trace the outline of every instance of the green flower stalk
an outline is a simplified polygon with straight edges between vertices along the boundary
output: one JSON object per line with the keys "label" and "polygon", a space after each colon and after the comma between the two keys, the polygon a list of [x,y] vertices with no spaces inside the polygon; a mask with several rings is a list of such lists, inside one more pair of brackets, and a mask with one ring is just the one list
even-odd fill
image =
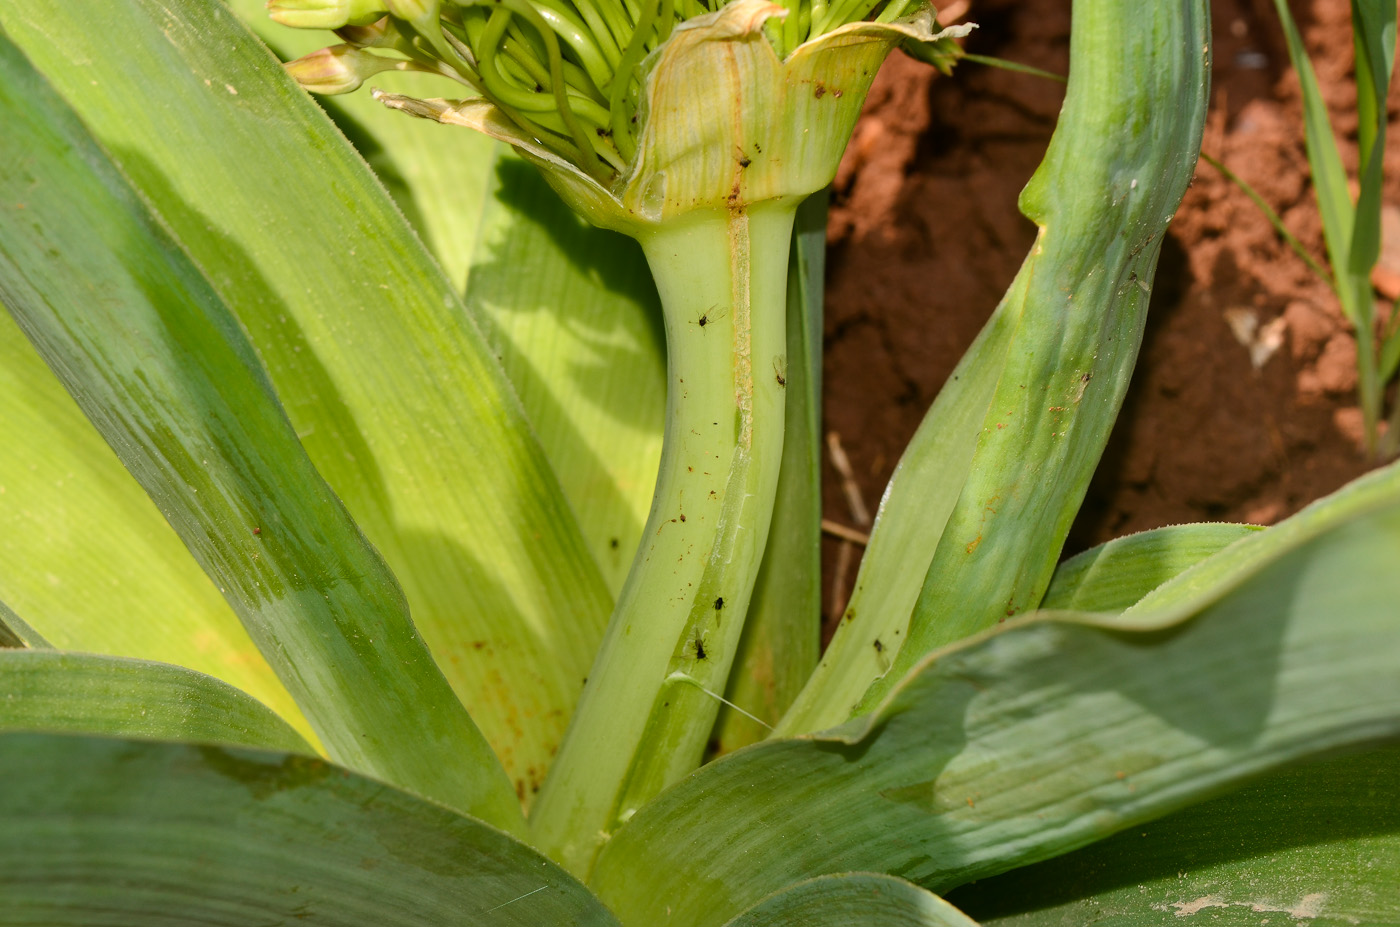
{"label": "green flower stalk", "polygon": [[[967,29],[939,31],[923,0],[789,0],[785,5],[754,0],[500,0],[469,4],[380,0],[385,16],[367,25],[361,4],[342,2],[334,26],[350,51],[338,55],[365,73],[365,56],[449,77],[475,92],[471,100],[418,99],[376,92],[385,105],[444,123],[467,126],[513,145],[572,207],[598,226],[624,232],[641,242],[662,298],[668,353],[667,422],[657,488],[643,538],[560,752],[531,810],[534,842],[583,877],[612,833],[655,794],[699,766],[725,688],[767,538],[782,451],[784,402],[786,279],[791,228],[798,203],[830,183],[877,68],[896,44],[944,42]],[[274,0],[273,17],[293,25],[326,8],[329,0]],[[288,66],[297,78],[317,72],[303,59]]]}

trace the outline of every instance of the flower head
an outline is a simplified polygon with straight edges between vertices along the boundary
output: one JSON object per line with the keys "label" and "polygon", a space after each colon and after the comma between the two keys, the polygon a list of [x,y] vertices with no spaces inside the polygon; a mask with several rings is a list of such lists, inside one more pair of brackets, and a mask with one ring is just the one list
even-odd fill
{"label": "flower head", "polygon": [[[371,25],[341,24],[339,36],[367,56],[381,56],[450,78],[474,91],[471,100],[416,99],[380,93],[381,101],[412,114],[478,129],[513,145],[537,165],[572,205],[598,224],[626,231],[695,208],[735,208],[760,199],[807,196],[830,181],[875,72],[890,50],[899,43],[930,43],[971,29],[939,30],[924,0],[732,0],[495,0],[465,4],[449,0],[377,0],[389,13]],[[291,3],[322,4],[332,0],[272,0],[282,8]]]}

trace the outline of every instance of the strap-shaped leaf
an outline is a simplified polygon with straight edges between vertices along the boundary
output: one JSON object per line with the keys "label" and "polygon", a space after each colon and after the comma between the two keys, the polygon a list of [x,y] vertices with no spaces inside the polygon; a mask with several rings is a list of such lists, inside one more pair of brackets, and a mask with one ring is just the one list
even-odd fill
{"label": "strap-shaped leaf", "polygon": [[[466,291],[466,304],[487,322],[489,336],[574,509],[593,554],[613,594],[621,588],[640,539],[656,483],[665,407],[666,365],[659,301],[644,255],[634,240],[590,226],[562,202],[532,165],[506,151],[496,161]],[[474,134],[456,127],[432,126],[442,132]]]}
{"label": "strap-shaped leaf", "polygon": [[315,753],[294,730],[262,704],[217,679],[181,667],[117,657],[38,650],[0,651],[0,731],[58,731],[193,742],[234,744],[309,754]]}
{"label": "strap-shaped leaf", "polygon": [[[1138,617],[1142,630],[1122,630],[1121,619],[1029,617],[931,655],[873,716],[822,736],[769,742],[718,760],[660,797],[614,836],[595,869],[594,886],[624,921],[646,923],[657,917],[660,898],[680,911],[724,897],[715,921],[799,877],[850,870],[886,871],[937,890],[1059,854],[1214,794],[1240,781],[1298,758],[1400,733],[1400,625],[1394,603],[1400,599],[1400,491],[1374,507],[1220,580],[1212,594]],[[656,875],[643,893],[630,882],[643,865]]]}
{"label": "strap-shaped leaf", "polygon": [[1008,308],[1029,279],[1024,266],[1009,292],[943,386],[899,462],[879,506],[874,525],[843,620],[801,693],[777,727],[778,734],[791,735],[833,727],[848,719],[873,680],[888,672],[895,654],[908,629],[909,617],[946,521],[958,499],[963,475],[970,466],[981,424],[1006,361],[1006,353],[1014,328],[1014,317]]}
{"label": "strap-shaped leaf", "polygon": [[[378,103],[367,91],[330,97],[316,97],[316,101],[360,153],[460,292],[472,259],[499,142],[478,133],[446,131],[432,122],[408,119]],[[340,41],[329,31],[293,29],[272,21],[265,0],[223,0],[226,6],[283,61],[289,61]],[[453,86],[445,78],[414,73],[386,72],[374,77],[373,86],[417,97],[441,96]]]}
{"label": "strap-shaped leaf", "polygon": [[7,312],[0,312],[0,431],[6,447],[0,461],[0,571],[0,597],[58,649],[112,654],[185,666],[228,682],[263,702],[295,726],[303,736],[314,736],[303,716],[234,613],[145,492],[134,480],[44,363]]}
{"label": "strap-shaped leaf", "polygon": [[242,323],[311,459],[402,582],[417,625],[460,698],[469,706],[522,792],[543,774],[579,692],[610,609],[610,599],[560,487],[498,362],[447,280],[365,166],[319,109],[221,4],[192,0],[83,5],[18,0],[0,5],[0,21],[81,116]]}
{"label": "strap-shaped leaf", "polygon": [[188,258],[168,238],[72,113],[9,42],[0,37],[0,113],[6,126],[0,149],[0,297],[41,354],[219,587],[333,758],[507,827],[520,820],[519,806],[498,763],[417,636],[394,578],[308,460],[237,323]]}
{"label": "strap-shaped leaf", "polygon": [[731,920],[725,927],[858,927],[976,927],[975,922],[940,897],[901,879],[877,873],[846,873],[810,879],[778,892]]}
{"label": "strap-shaped leaf", "polygon": [[52,645],[31,626],[17,615],[4,601],[0,601],[0,647],[9,648],[23,648],[52,649]]}
{"label": "strap-shaped leaf", "polygon": [[303,924],[321,927],[436,927],[440,925],[616,927],[617,922],[568,874],[532,850],[485,824],[314,758],[225,747],[163,744],[55,735],[9,734],[0,736],[0,924],[87,927],[129,925],[235,927],[270,924]]}
{"label": "strap-shaped leaf", "polygon": [[1145,325],[1148,297],[1165,228],[1192,176],[1206,112],[1209,17],[1204,0],[1179,0],[1147,6],[1110,0],[1080,0],[1074,4],[1070,76],[1061,117],[1046,157],[1020,198],[1022,211],[1041,228],[1026,268],[1029,276],[1016,311],[1019,321],[957,503],[940,538],[895,664],[862,701],[868,710],[927,652],[1038,606],[1128,386]]}
{"label": "strap-shaped leaf", "polygon": [[1324,100],[1301,37],[1285,0],[1275,0],[1274,4],[1282,25],[1291,62],[1298,76],[1302,92],[1305,124],[1305,143],[1330,263],[1338,278],[1337,282],[1343,308],[1354,326],[1360,323],[1355,314],[1361,309],[1350,299],[1348,281],[1355,210],[1347,185],[1347,180]]}
{"label": "strap-shaped leaf", "polygon": [[1271,923],[1379,927],[1400,922],[1400,752],[1393,747],[1358,756],[1352,755],[1279,773],[1230,795],[1132,829],[1065,856],[970,885],[953,894],[956,900],[985,924],[1030,926],[1092,923],[1112,927],[1181,924],[1190,916],[1215,924],[1259,925],[1267,918]]}
{"label": "strap-shaped leaf", "polygon": [[1255,526],[1228,524],[1190,524],[1140,532],[1099,545],[1068,559],[1057,566],[1040,607],[1044,610],[1073,610],[1091,612],[1120,612],[1137,602],[1152,590],[1239,539],[1263,530]]}

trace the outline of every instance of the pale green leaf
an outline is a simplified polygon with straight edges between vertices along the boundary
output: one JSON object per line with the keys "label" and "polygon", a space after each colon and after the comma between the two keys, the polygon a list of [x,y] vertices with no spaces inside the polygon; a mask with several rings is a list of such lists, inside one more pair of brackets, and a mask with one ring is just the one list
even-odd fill
{"label": "pale green leaf", "polygon": [[1163,615],[1171,616],[1175,610],[1206,607],[1228,587],[1232,578],[1245,575],[1349,521],[1392,504],[1400,495],[1400,466],[1393,465],[1366,474],[1329,496],[1317,501],[1269,530],[1249,534],[1156,587],[1126,612],[1125,619],[1141,627],[1149,627]]}
{"label": "pale green leaf", "polygon": [[976,927],[975,922],[936,895],[903,880],[876,873],[846,873],[810,879],[778,892],[731,920],[725,927],[859,927]]}
{"label": "pale green leaf", "polygon": [[1058,565],[1039,607],[1044,610],[1072,610],[1098,612],[1119,612],[1134,604],[1152,590],[1239,539],[1262,530],[1256,526],[1228,524],[1191,524],[1145,531],[1114,540],[1082,552]]}
{"label": "pale green leaf", "polygon": [[787,355],[785,370],[770,373],[785,380],[786,396],[782,466],[769,536],[726,695],[743,713],[725,706],[716,727],[720,752],[728,752],[764,738],[793,702],[813,671],[820,651],[821,601],[821,374],[825,256],[828,194],[824,191],[804,201],[797,214],[788,276]]}
{"label": "pale green leaf", "polygon": [[216,583],[333,758],[508,827],[520,821],[519,807],[501,768],[416,633],[394,578],[307,458],[238,324],[189,259],[167,236],[76,118],[8,40],[0,39],[0,165],[0,296],[36,348]]}
{"label": "pale green leaf", "polygon": [[[634,242],[591,227],[564,206],[532,167],[482,134],[409,118],[374,101],[367,92],[318,99],[365,157],[456,282],[466,279],[466,305],[477,314],[575,511],[589,546],[612,592],[616,594],[629,567],[650,503],[659,458],[665,397],[665,363],[657,299],[644,258]],[[262,3],[237,0],[232,5],[282,56],[301,54],[335,40],[331,33],[288,29],[270,23]],[[423,97],[454,93],[450,85],[418,75],[384,74],[386,88]]]}
{"label": "pale green leaf", "polygon": [[[531,165],[512,153],[503,153],[495,166],[466,292],[466,304],[486,320],[489,336],[572,505],[590,547],[613,594],[620,590],[639,542],[656,483],[666,397],[666,363],[658,297],[640,246],[617,233],[596,229],[571,211]],[[466,132],[458,127],[434,126],[442,132]]]}
{"label": "pale green leaf", "polygon": [[313,749],[290,727],[265,706],[240,691],[212,677],[167,664],[116,657],[42,650],[0,651],[0,731],[68,732],[206,743],[224,743],[311,754]]}
{"label": "pale green leaf", "polygon": [[563,870],[497,829],[314,758],[226,747],[161,744],[53,735],[9,734],[0,739],[0,924],[54,927],[255,927],[277,923],[328,927],[507,927],[616,927],[617,921]]}
{"label": "pale green leaf", "polygon": [[[1006,351],[1014,330],[1008,299],[1002,302],[945,383],[900,460],[881,501],[858,574],[840,625],[798,698],[776,728],[779,735],[792,735],[832,727],[848,719],[872,681],[886,673],[906,632],[910,615],[941,533],[959,495],[962,479],[948,474],[965,474],[972,458],[979,429],[1006,360]],[[1024,269],[1012,284],[1011,295],[1022,291],[1028,278]]]}
{"label": "pale green leaf", "polygon": [[1231,794],[1132,829],[1065,856],[970,885],[953,894],[956,900],[986,924],[1010,927],[1144,927],[1203,923],[1257,927],[1264,922],[1329,927],[1363,924],[1373,927],[1400,924],[1400,751],[1393,747],[1358,756],[1351,755],[1278,773]]}
{"label": "pale green leaf", "polygon": [[[365,159],[459,291],[466,280],[479,229],[486,194],[499,143],[479,133],[446,130],[425,120],[407,119],[374,100],[368,91],[315,99]],[[265,0],[223,0],[230,10],[284,62],[341,41],[330,31],[292,29],[271,21]],[[442,77],[414,73],[386,72],[376,76],[371,85],[417,97],[455,96],[465,88]]]}
{"label": "pale green leaf", "polygon": [[84,6],[17,0],[0,5],[0,21],[66,97],[242,322],[310,458],[402,582],[415,622],[454,689],[475,716],[523,795],[541,777],[564,728],[609,612],[610,598],[556,480],[495,357],[455,292],[359,158],[304,92],[285,76],[272,56],[218,4],[189,0]]}
{"label": "pale green leaf", "polygon": [[[1053,613],[1031,616],[936,652],[919,665],[876,714],[823,735],[764,743],[718,760],[664,794],[613,837],[595,869],[594,887],[626,923],[659,923],[659,903],[708,913],[685,923],[716,923],[795,879],[848,870],[887,871],[937,891],[1057,855],[1215,794],[1273,767],[1348,745],[1400,736],[1400,626],[1394,603],[1400,599],[1400,494],[1394,482],[1385,501],[1223,579],[1208,597],[1139,617],[1140,629]],[[642,865],[654,875],[643,892],[632,881]]]}
{"label": "pale green leaf", "polygon": [[58,649],[105,653],[181,665],[216,677],[251,694],[293,724],[303,736],[314,737],[307,722],[234,613],[148,497],[43,362],[7,312],[0,312],[0,430],[7,446],[0,463],[0,597]]}
{"label": "pale green leaf", "polygon": [[1145,326],[1149,293],[1164,232],[1193,174],[1206,114],[1209,18],[1204,0],[1178,0],[1145,8],[1112,0],[1080,0],[1074,4],[1070,76],[1061,117],[1047,155],[1021,196],[1021,210],[1041,228],[1025,270],[1025,290],[1012,298],[1017,327],[959,497],[940,538],[894,666],[861,701],[869,710],[925,653],[1035,607],[1041,599],[1128,387]]}
{"label": "pale green leaf", "polygon": [[1041,228],[1035,245],[992,318],[934,404],[888,489],[840,631],[779,733],[792,735],[836,724],[875,705],[923,654],[1035,606],[1042,596],[1128,385],[1141,337],[1161,236],[1192,174],[1204,119],[1208,20],[1202,0],[1180,0],[1143,10],[1111,0],[1081,0],[1075,7],[1071,75],[1059,124],[1046,157],[1021,197],[1021,209]]}

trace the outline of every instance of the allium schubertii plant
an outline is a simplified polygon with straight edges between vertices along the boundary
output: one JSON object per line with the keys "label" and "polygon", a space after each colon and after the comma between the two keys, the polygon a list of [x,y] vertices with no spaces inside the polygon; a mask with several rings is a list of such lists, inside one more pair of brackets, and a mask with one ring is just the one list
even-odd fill
{"label": "allium schubertii plant", "polygon": [[[1400,923],[1400,826],[1392,798],[1400,728],[1399,469],[1383,469],[1276,527],[1184,525],[1122,539],[1056,563],[1131,377],[1163,233],[1193,171],[1203,121],[1209,53],[1205,3],[1076,0],[1068,93],[1055,139],[1020,203],[1040,231],[1021,272],[928,413],[886,493],[850,603],[830,647],[816,655],[817,406],[822,200],[879,64],[896,46],[945,64],[966,28],[944,30],[922,2],[488,1],[271,0],[271,19],[341,40],[281,67],[223,6],[194,2],[88,6],[15,0],[0,11],[0,297],[18,325],[5,324],[0,596],[0,924],[973,924],[936,894],[981,879],[956,897],[984,921],[1157,923],[1200,912],[1356,923]],[[634,253],[600,228],[637,240],[658,293],[666,358],[634,338],[630,362],[587,366],[587,352],[647,327]],[[358,153],[288,77],[323,95],[402,78],[419,82],[328,107]],[[1259,818],[1318,817],[1307,841],[1272,832]],[[1362,746],[1372,751],[1233,787],[1301,760]],[[594,231],[532,193],[540,176]],[[478,130],[510,153],[402,114]],[[638,410],[664,388],[664,429]],[[558,322],[521,322],[537,299]],[[430,257],[381,181],[437,252]]]}

